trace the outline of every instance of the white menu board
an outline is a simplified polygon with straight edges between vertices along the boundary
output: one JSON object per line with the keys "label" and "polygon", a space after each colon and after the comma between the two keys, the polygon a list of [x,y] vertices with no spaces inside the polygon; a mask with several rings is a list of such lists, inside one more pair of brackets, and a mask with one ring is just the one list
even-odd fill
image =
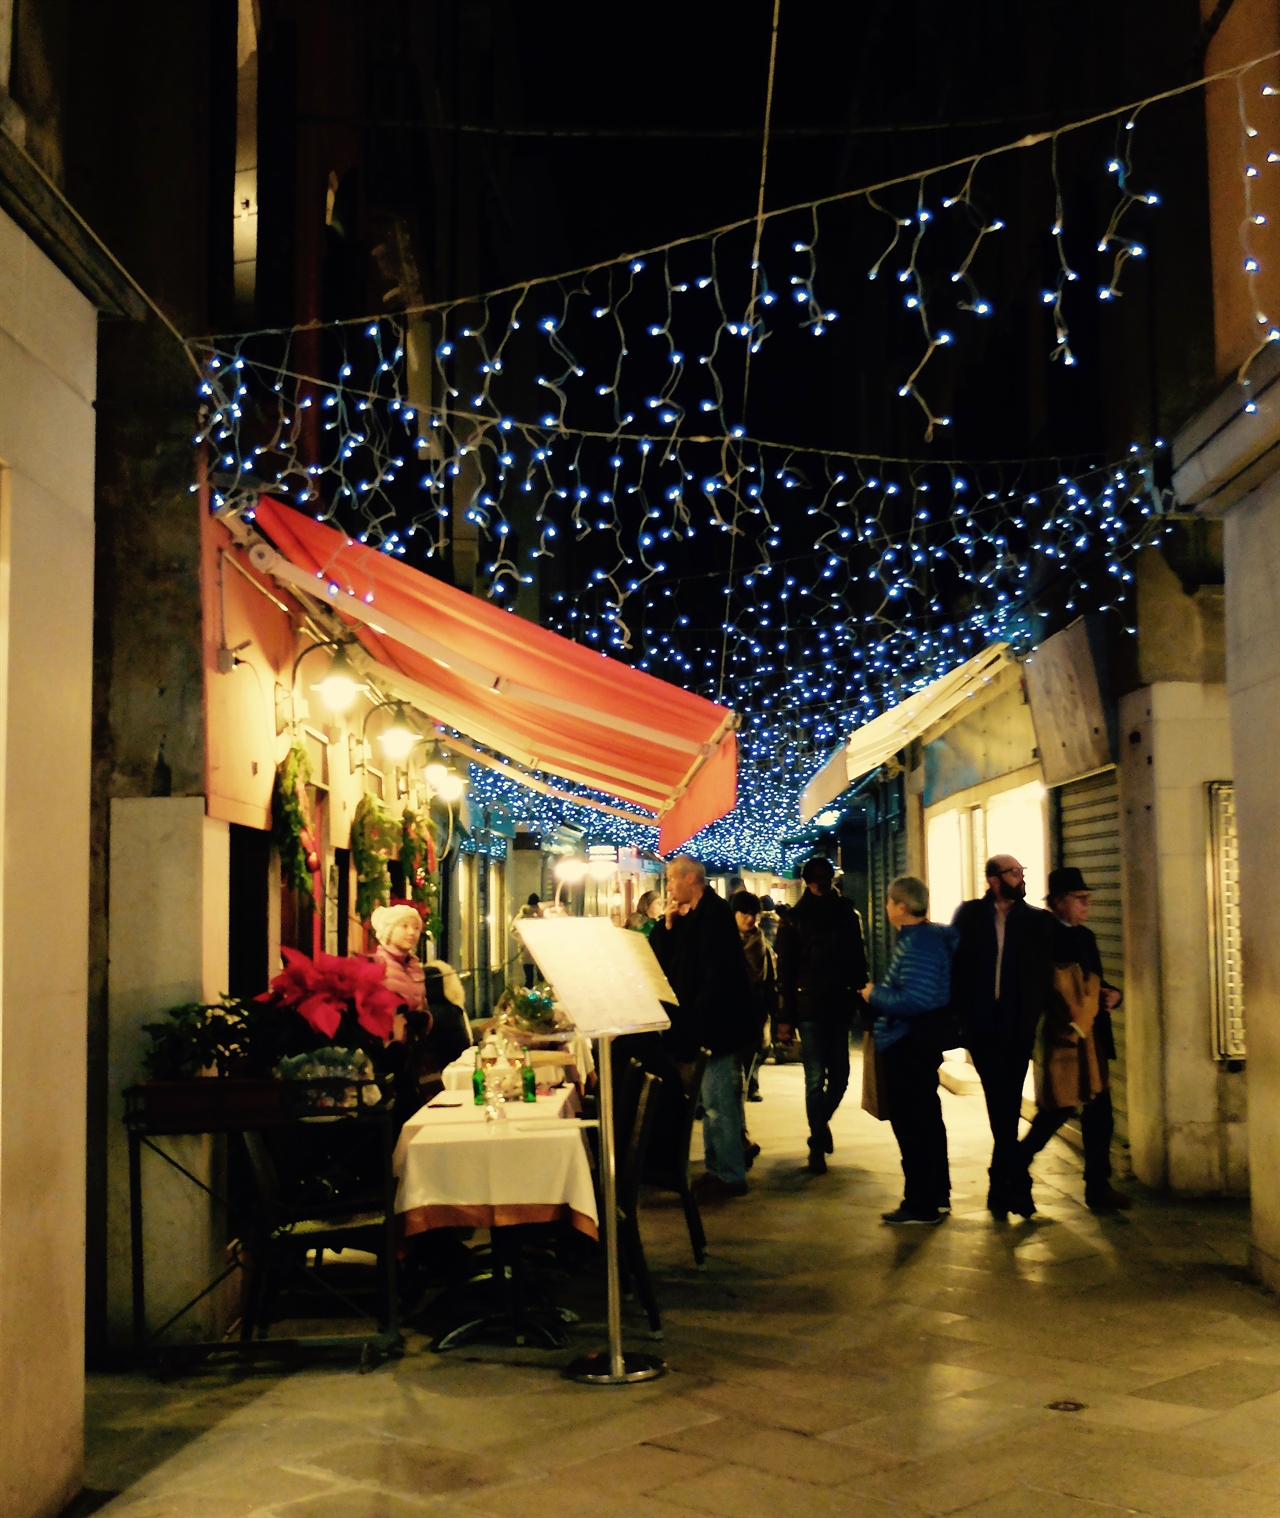
{"label": "white menu board", "polygon": [[518,919],[514,925],[577,1031],[588,1037],[667,1029],[671,1022],[661,1004],[678,1002],[644,934],[616,927],[606,918],[555,917]]}

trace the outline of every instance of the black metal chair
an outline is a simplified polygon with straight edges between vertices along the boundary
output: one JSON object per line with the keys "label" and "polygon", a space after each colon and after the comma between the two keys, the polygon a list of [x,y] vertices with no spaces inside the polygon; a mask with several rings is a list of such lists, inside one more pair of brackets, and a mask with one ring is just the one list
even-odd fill
{"label": "black metal chair", "polygon": [[663,1081],[654,1074],[641,1071],[636,1100],[632,1105],[630,1126],[618,1128],[616,1188],[621,1261],[647,1314],[651,1331],[655,1337],[662,1334],[661,1318],[648,1269],[639,1227],[639,1194],[645,1160],[658,1110]]}
{"label": "black metal chair", "polygon": [[689,1156],[693,1126],[697,1112],[703,1077],[710,1054],[704,1048],[693,1066],[680,1066],[666,1059],[654,1073],[660,1076],[661,1100],[656,1103],[655,1127],[648,1153],[644,1160],[641,1177],[645,1185],[678,1194],[683,1206],[695,1262],[700,1268],[706,1259],[706,1237],[697,1203],[689,1183]]}
{"label": "black metal chair", "polygon": [[[362,1198],[347,1197],[316,1205],[313,1198],[290,1198],[290,1189],[282,1183],[277,1161],[265,1132],[246,1130],[242,1132],[257,1194],[246,1239],[247,1271],[241,1318],[241,1340],[266,1337],[282,1284],[288,1280],[324,1290],[356,1315],[376,1317],[383,1332],[396,1331],[395,1259],[384,1199],[371,1192]],[[335,1252],[351,1249],[373,1253],[377,1261],[374,1313],[370,1313],[327,1278],[323,1266],[324,1250]],[[314,1250],[315,1266],[309,1269],[305,1261]]]}

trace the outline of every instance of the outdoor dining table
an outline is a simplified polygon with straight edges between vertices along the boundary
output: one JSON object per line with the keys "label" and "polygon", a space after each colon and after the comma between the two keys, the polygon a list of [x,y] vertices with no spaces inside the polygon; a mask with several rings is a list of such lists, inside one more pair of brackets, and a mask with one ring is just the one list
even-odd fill
{"label": "outdoor dining table", "polygon": [[441,1227],[493,1228],[566,1219],[579,1231],[595,1240],[598,1236],[598,1214],[590,1160],[583,1129],[578,1124],[579,1099],[576,1089],[568,1085],[538,1096],[536,1102],[508,1101],[500,1106],[500,1118],[489,1120],[484,1107],[475,1107],[470,1094],[445,1090],[405,1123],[392,1161],[398,1183],[396,1207],[406,1236]]}
{"label": "outdoor dining table", "polygon": [[524,1302],[519,1239],[521,1226],[565,1221],[592,1240],[598,1239],[598,1215],[591,1163],[580,1120],[578,1091],[570,1084],[539,1095],[535,1102],[503,1102],[494,1119],[466,1093],[443,1091],[404,1124],[392,1163],[398,1182],[396,1208],[406,1237],[437,1228],[489,1228],[498,1298],[492,1308],[466,1318],[434,1343],[437,1351],[455,1347],[479,1335],[497,1335],[523,1345],[531,1336],[554,1348],[565,1342],[561,1326],[572,1314],[532,1312]]}

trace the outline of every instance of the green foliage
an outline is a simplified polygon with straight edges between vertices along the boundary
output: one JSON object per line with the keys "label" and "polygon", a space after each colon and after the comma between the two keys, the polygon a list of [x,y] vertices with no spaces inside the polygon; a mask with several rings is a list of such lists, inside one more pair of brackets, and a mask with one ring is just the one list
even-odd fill
{"label": "green foliage", "polygon": [[255,1046],[258,1026],[265,1015],[262,1009],[227,997],[214,1004],[186,1004],[169,1009],[163,1021],[142,1026],[152,1043],[144,1058],[144,1068],[149,1080],[172,1081],[192,1079],[211,1068],[221,1077],[256,1074]]}
{"label": "green foliage", "polygon": [[402,835],[400,859],[410,900],[425,910],[425,930],[438,940],[440,929],[438,910],[438,887],[434,874],[436,859],[432,825],[427,814],[406,807],[401,821]]}
{"label": "green foliage", "polygon": [[286,885],[305,893],[311,893],[313,883],[308,861],[308,851],[303,842],[303,833],[311,834],[312,825],[307,806],[305,788],[312,778],[310,761],[304,746],[295,743],[277,769],[272,801],[273,839],[280,854],[282,878]]}
{"label": "green foliage", "polygon": [[350,845],[357,876],[357,914],[361,921],[367,921],[374,909],[388,901],[390,893],[390,877],[386,861],[399,856],[402,842],[402,826],[377,798],[367,794],[359,801],[351,824]]}

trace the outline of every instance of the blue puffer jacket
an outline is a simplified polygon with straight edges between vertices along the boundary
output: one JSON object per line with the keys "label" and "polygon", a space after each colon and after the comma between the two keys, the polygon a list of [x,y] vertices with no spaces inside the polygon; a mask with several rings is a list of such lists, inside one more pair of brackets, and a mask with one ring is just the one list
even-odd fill
{"label": "blue puffer jacket", "polygon": [[951,992],[951,962],[960,935],[952,926],[923,922],[900,929],[898,944],[885,980],[871,991],[870,1005],[879,1015],[874,1023],[873,1036],[877,1050],[887,1049],[906,1036],[925,1014],[945,1008],[949,1004]]}

